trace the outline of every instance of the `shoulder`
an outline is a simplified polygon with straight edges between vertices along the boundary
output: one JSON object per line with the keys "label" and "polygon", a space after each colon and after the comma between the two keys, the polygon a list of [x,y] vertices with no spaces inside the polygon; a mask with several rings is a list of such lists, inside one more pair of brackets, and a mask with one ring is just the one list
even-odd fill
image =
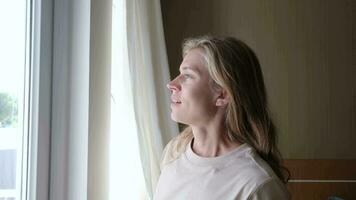
{"label": "shoulder", "polygon": [[184,131],[169,141],[169,142],[165,147],[163,151],[162,157],[161,159],[160,166],[161,172],[165,166],[170,163],[179,158],[181,154],[185,151],[187,146],[193,138],[193,134],[188,130],[189,131]]}
{"label": "shoulder", "polygon": [[288,200],[290,199],[290,195],[286,187],[279,179],[274,178],[271,178],[267,179],[256,187],[249,196],[247,200],[260,200],[258,199],[272,200],[276,199],[283,200]]}
{"label": "shoulder", "polygon": [[245,190],[247,191],[248,197],[247,199],[252,200],[264,199],[268,200],[273,199],[279,199],[283,200],[286,199],[290,199],[288,190],[286,186],[275,174],[271,167],[257,154],[253,148],[249,148],[251,149],[245,154],[243,163],[244,163],[243,169],[240,169],[240,172],[244,173],[245,180]]}
{"label": "shoulder", "polygon": [[166,165],[174,160],[179,157],[179,150],[178,152],[179,140],[180,140],[179,135],[170,140],[165,147],[163,151],[160,163],[160,168],[162,172],[163,169]]}

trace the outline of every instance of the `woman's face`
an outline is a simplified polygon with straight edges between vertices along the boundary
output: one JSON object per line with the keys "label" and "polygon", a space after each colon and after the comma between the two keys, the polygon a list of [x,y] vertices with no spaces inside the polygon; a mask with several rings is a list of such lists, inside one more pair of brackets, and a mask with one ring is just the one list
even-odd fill
{"label": "woman's face", "polygon": [[167,87],[172,91],[171,100],[171,117],[174,121],[190,125],[197,125],[197,126],[206,124],[216,113],[217,109],[215,102],[218,96],[218,92],[213,88],[213,81],[209,74],[203,54],[202,49],[192,49],[187,53],[182,62],[179,69],[180,73],[176,78],[167,84]]}

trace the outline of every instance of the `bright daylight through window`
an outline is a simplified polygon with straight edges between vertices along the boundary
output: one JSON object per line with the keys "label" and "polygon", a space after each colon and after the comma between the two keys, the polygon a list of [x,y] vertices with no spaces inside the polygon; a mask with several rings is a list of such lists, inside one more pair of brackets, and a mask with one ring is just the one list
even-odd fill
{"label": "bright daylight through window", "polygon": [[1,27],[0,36],[0,124],[0,200],[19,200],[24,196],[23,192],[26,180],[26,161],[27,155],[26,148],[27,134],[25,120],[27,118],[26,105],[28,94],[26,88],[28,88],[28,66],[26,58],[29,52],[26,44],[28,20],[28,5],[26,0],[16,0],[12,1],[0,1],[0,23]]}
{"label": "bright daylight through window", "polygon": [[111,107],[111,125],[110,148],[110,194],[109,196],[110,200],[123,199],[135,199],[140,200],[149,199],[145,192],[145,188],[143,172],[139,152],[137,134],[133,109],[133,105],[130,90],[130,81],[128,77],[129,76],[127,46],[125,15],[126,15],[124,0],[113,0],[112,21],[112,61],[111,92],[112,96]]}

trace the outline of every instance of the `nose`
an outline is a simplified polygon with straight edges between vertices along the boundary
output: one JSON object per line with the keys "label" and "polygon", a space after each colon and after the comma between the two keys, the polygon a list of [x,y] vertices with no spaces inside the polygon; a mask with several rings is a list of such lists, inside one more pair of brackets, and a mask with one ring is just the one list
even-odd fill
{"label": "nose", "polygon": [[179,91],[180,89],[180,88],[179,84],[178,84],[176,79],[175,79],[171,81],[167,84],[167,88],[171,90],[172,91]]}

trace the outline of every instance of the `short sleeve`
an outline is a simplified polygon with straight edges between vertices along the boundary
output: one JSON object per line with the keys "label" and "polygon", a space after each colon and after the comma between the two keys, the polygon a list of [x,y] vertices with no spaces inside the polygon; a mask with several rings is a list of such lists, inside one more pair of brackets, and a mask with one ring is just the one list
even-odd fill
{"label": "short sleeve", "polygon": [[291,199],[290,194],[287,189],[285,185],[279,180],[275,178],[272,178],[263,183],[249,196],[248,200],[276,200],[274,199],[283,200],[289,200]]}

